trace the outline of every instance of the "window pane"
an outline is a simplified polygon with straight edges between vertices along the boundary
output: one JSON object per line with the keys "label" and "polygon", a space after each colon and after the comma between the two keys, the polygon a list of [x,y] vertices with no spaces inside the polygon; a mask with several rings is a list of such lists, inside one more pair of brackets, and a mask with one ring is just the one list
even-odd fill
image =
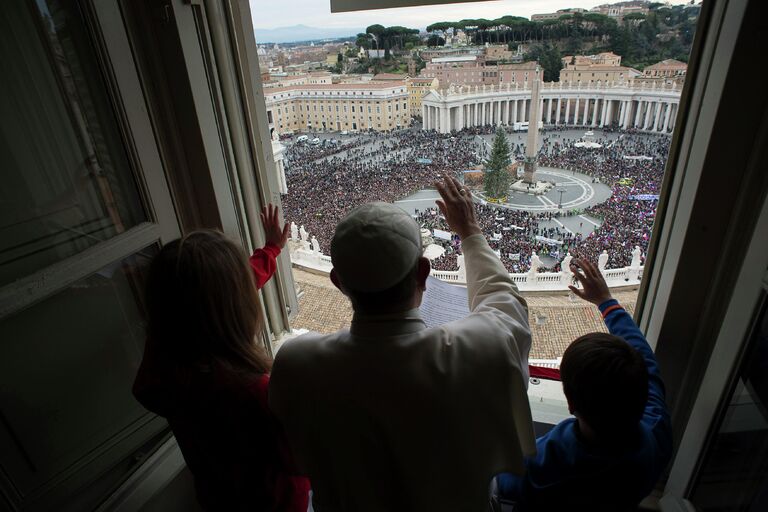
{"label": "window pane", "polygon": [[11,2],[4,6],[0,21],[0,59],[8,71],[0,82],[0,167],[2,174],[0,193],[0,286],[15,280],[118,234],[146,219],[99,66],[83,17],[76,2],[57,0],[39,0],[35,2]]}
{"label": "window pane", "polygon": [[690,501],[701,511],[729,512],[767,510],[768,503],[768,301],[763,307],[750,343],[750,348],[739,372],[737,385],[730,396],[723,420],[707,452]]}
{"label": "window pane", "polygon": [[22,494],[26,494],[99,449],[117,442],[139,428],[153,417],[135,401],[130,390],[140,361],[143,348],[143,332],[140,297],[145,265],[157,249],[149,248],[105,267],[46,300],[0,322],[0,410],[3,416],[0,425],[0,463]]}

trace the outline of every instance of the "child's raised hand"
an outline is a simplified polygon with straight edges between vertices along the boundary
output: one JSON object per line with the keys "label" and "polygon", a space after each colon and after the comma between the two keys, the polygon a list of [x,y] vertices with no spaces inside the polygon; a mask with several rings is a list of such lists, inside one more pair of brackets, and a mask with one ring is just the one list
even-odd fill
{"label": "child's raised hand", "polygon": [[569,288],[574,294],[583,299],[596,305],[599,305],[612,298],[606,282],[598,268],[592,263],[586,260],[574,258],[571,263],[570,268],[577,282],[582,286],[581,290],[574,286],[569,286]]}
{"label": "child's raised hand", "polygon": [[289,225],[287,222],[281,227],[279,220],[278,208],[270,203],[262,208],[260,216],[265,232],[266,242],[274,244],[281,248],[285,247],[289,234]]}

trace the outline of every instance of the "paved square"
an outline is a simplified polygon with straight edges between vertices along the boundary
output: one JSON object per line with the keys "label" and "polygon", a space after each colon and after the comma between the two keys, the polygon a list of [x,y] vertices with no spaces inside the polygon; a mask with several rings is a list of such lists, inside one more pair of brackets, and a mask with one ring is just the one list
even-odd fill
{"label": "paved square", "polygon": [[[524,294],[529,306],[529,321],[532,329],[533,343],[529,358],[534,359],[555,359],[561,356],[571,341],[584,334],[597,331],[607,332],[597,308],[578,299],[574,302],[564,293],[542,296]],[[352,316],[352,308],[345,296],[334,287],[327,276],[315,274],[293,268],[294,280],[300,288],[299,312],[292,323],[292,327],[323,333],[329,333],[349,326]],[[634,313],[637,295],[637,290],[614,292],[614,296],[630,313]]]}

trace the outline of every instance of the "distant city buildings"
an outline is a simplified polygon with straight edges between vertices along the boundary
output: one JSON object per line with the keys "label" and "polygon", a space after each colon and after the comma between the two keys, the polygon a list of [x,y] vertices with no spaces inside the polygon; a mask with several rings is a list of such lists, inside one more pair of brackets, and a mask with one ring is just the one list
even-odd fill
{"label": "distant city buildings", "polygon": [[621,56],[618,55],[611,52],[604,52],[594,55],[588,55],[566,56],[562,58],[564,67],[570,65],[576,65],[581,66],[588,65],[611,66],[621,66]]}
{"label": "distant city buildings", "polygon": [[651,78],[671,78],[676,79],[685,77],[687,70],[687,64],[677,60],[671,59],[667,59],[647,67],[643,71],[643,76]]}
{"label": "distant city buildings", "polygon": [[641,75],[641,72],[633,68],[621,66],[621,57],[611,52],[606,52],[593,55],[587,55],[567,56],[562,59],[564,66],[559,75],[559,80],[566,83],[591,82],[627,82]]}
{"label": "distant city buildings", "polygon": [[513,58],[515,56],[515,52],[509,50],[507,45],[489,45],[485,47],[485,52],[486,62],[510,62]]}
{"label": "distant city buildings", "polygon": [[530,17],[532,21],[544,21],[558,19],[562,16],[567,15],[571,15],[575,13],[583,13],[587,11],[582,8],[567,8],[565,9],[561,9],[553,13],[534,14]]}
{"label": "distant city buildings", "polygon": [[[536,61],[522,62],[526,48],[522,43],[512,50],[505,44],[467,45],[466,32],[459,30],[446,31],[447,46],[438,48],[423,48],[394,55],[394,65],[387,64],[384,69],[407,70],[407,74],[383,72],[376,74],[366,73],[371,67],[359,64],[385,56],[385,49],[356,48],[349,43],[333,43],[290,46],[259,46],[258,53],[270,127],[279,134],[300,131],[355,131],[368,130],[385,131],[408,126],[414,117],[421,117],[424,110],[424,98],[432,91],[443,92],[457,86],[465,94],[481,94],[485,91],[526,91],[539,65]],[[563,57],[559,81],[570,90],[595,84],[599,87],[625,84],[635,88],[683,85],[687,67],[682,61],[666,60],[649,66],[642,71],[622,65],[622,57],[612,52],[604,52],[591,55],[571,55]],[[576,8],[534,15],[533,20],[549,20],[564,16],[595,12],[619,19],[630,13],[647,13],[648,1],[631,1],[597,6],[589,11]],[[343,66],[337,67],[339,54],[343,55]],[[416,74],[422,60],[426,65]],[[363,73],[346,73],[352,68]],[[485,114],[478,110],[479,120]],[[607,117],[615,113],[605,110]],[[333,74],[328,68],[336,68]]]}
{"label": "distant city buildings", "polygon": [[418,76],[416,77],[410,78],[406,81],[408,92],[409,113],[411,117],[421,117],[422,113],[422,99],[429,92],[438,88],[440,84],[439,80],[434,77],[426,77]]}
{"label": "distant city buildings", "polygon": [[571,83],[606,82],[627,82],[642,75],[641,72],[633,68],[622,66],[588,65],[570,65],[560,70],[559,82]]}
{"label": "distant city buildings", "polygon": [[531,16],[531,21],[540,21],[555,20],[567,15],[594,13],[601,14],[615,19],[621,22],[625,16],[631,13],[646,14],[649,12],[649,1],[638,0],[636,1],[629,1],[610,4],[601,4],[587,11],[581,8],[571,8],[561,9],[552,13],[535,14]]}
{"label": "distant city buildings", "polygon": [[620,23],[627,14],[640,14],[647,15],[649,11],[649,2],[644,0],[638,0],[636,1],[632,1],[620,2],[612,4],[605,4],[599,5],[590,9],[590,12],[601,14],[616,19]]}
{"label": "distant city buildings", "polygon": [[364,130],[387,131],[408,126],[411,120],[407,87],[405,80],[395,81],[386,80],[361,83],[352,83],[310,84],[268,88],[264,90],[269,126],[280,134],[302,131],[360,131]]}

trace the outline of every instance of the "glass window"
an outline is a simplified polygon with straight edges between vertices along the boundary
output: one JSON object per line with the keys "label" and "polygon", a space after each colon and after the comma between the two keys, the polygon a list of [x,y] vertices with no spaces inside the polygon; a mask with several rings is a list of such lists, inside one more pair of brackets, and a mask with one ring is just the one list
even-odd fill
{"label": "glass window", "polygon": [[722,421],[707,450],[690,501],[702,512],[728,512],[765,510],[768,504],[768,303],[764,301],[761,314],[758,319],[734,388],[727,399]]}
{"label": "glass window", "polygon": [[0,58],[8,71],[0,82],[0,166],[3,178],[0,190],[0,286],[30,274],[121,233],[147,219],[120,135],[119,129],[87,30],[78,10],[57,2],[13,2],[4,7],[0,23],[1,40]]}
{"label": "glass window", "polygon": [[[143,351],[143,328],[140,297],[146,265],[158,249],[150,247],[105,267],[45,300],[0,322],[0,406],[5,420],[0,429],[0,463],[23,495],[32,491],[107,443],[115,442],[139,428],[153,417],[132,397],[131,388]],[[161,422],[158,431],[165,426]]]}

